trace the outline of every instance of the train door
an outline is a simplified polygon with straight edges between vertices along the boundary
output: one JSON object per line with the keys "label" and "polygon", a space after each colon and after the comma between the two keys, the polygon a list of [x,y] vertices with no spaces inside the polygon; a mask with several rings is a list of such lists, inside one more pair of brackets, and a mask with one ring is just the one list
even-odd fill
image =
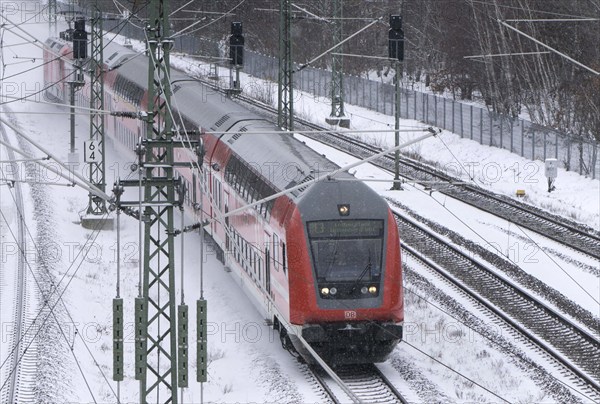
{"label": "train door", "polygon": [[[211,207],[212,217],[215,218],[219,218],[222,207],[222,186],[217,176],[213,172],[212,177],[213,178],[212,185],[212,194],[213,202]],[[216,220],[212,222],[212,226],[213,234],[216,234],[218,222],[220,221]]]}
{"label": "train door", "polygon": [[265,269],[264,286],[266,291],[269,295],[269,297],[271,293],[270,276],[270,270],[271,266],[270,257],[270,251],[269,246],[265,247]]}
{"label": "train door", "polygon": [[195,172],[196,171],[192,172],[192,188],[191,193],[192,201],[191,199],[192,206],[195,210],[198,202],[197,197],[197,176]]}
{"label": "train door", "polygon": [[[230,247],[230,227],[229,225],[230,221],[228,216],[225,217],[225,241],[226,255],[229,251]],[[227,191],[224,191],[224,213],[226,216],[229,210],[229,195]]]}

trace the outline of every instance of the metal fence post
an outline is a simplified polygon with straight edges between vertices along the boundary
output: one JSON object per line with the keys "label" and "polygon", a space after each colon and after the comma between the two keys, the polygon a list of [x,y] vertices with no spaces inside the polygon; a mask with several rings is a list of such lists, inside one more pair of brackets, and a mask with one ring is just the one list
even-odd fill
{"label": "metal fence post", "polygon": [[464,132],[463,117],[463,103],[459,103],[460,107],[460,124],[461,138],[465,137],[464,136]]}
{"label": "metal fence post", "polygon": [[434,125],[439,126],[438,124],[437,115],[437,96],[435,96],[434,99],[434,121],[435,121]]}
{"label": "metal fence post", "polygon": [[473,106],[471,103],[470,108],[470,139],[473,140]]}
{"label": "metal fence post", "polygon": [[376,98],[377,106],[376,111],[380,112],[380,106],[379,89],[379,83],[376,83],[376,87],[375,92],[376,90]]}
{"label": "metal fence post", "polygon": [[455,102],[456,101],[452,100],[452,132],[455,133]]}
{"label": "metal fence post", "polygon": [[446,99],[447,98],[443,97],[443,125],[444,129],[446,125]]}
{"label": "metal fence post", "polygon": [[525,122],[522,120],[520,120],[521,128],[521,150],[520,155],[523,157],[525,157],[524,144],[524,132]]}
{"label": "metal fence post", "polygon": [[483,109],[481,108],[479,109],[480,113],[480,144],[483,145]]}
{"label": "metal fence post", "polygon": [[500,119],[500,148],[503,148],[503,120],[501,116]]}
{"label": "metal fence post", "polygon": [[596,142],[595,141],[593,145],[592,162],[592,179],[596,179],[596,171],[598,170],[597,163],[597,159],[598,143]]}
{"label": "metal fence post", "polygon": [[536,130],[532,129],[532,153],[531,160],[534,161],[535,159],[535,131]]}
{"label": "metal fence post", "polygon": [[512,153],[514,149],[513,144],[514,146],[514,139],[513,135],[514,125],[514,120],[515,119],[511,118],[510,123],[510,149],[511,153]]}
{"label": "metal fence post", "polygon": [[491,111],[488,115],[489,119],[489,127],[490,139],[489,146],[492,146],[493,144],[493,124],[492,115]]}
{"label": "metal fence post", "polygon": [[417,93],[415,90],[414,95],[414,114],[413,119],[416,120],[417,116]]}

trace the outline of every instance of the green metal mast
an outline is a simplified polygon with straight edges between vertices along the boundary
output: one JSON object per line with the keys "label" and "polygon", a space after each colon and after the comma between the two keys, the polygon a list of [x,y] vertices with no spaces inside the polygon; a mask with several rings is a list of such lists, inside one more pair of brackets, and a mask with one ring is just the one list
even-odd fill
{"label": "green metal mast", "polygon": [[168,110],[171,100],[169,57],[172,41],[169,37],[169,0],[152,0],[149,7],[150,17],[147,27],[148,52],[150,57],[148,75],[148,117],[147,121],[143,169],[145,174],[144,183],[144,263],[142,297],[144,305],[146,340],[141,342],[145,345],[145,366],[140,377],[140,403],[177,403],[177,343],[175,277],[174,209],[179,205],[175,191],[180,185],[174,176],[174,156],[172,140],[173,121]]}
{"label": "green metal mast", "polygon": [[[104,111],[104,85],[103,62],[103,41],[102,18],[101,12],[96,7],[92,12],[90,23],[91,38],[90,42],[91,46],[91,51],[89,63],[90,83],[90,142],[86,142],[86,151],[85,149],[86,161],[89,166],[89,179],[91,183],[104,192],[106,187],[105,170],[104,114],[100,111]],[[87,215],[102,216],[107,213],[106,201],[90,192],[87,210]]]}
{"label": "green metal mast", "polygon": [[291,27],[292,23],[291,0],[280,0],[280,17],[279,40],[279,66],[278,89],[278,126],[292,131],[294,127],[293,104],[293,74],[292,51],[292,42]]}
{"label": "green metal mast", "polygon": [[[343,45],[341,45],[334,50],[332,57],[331,101],[332,103],[331,115],[327,122],[331,124],[338,124],[343,127],[349,127],[349,119],[345,118],[344,105],[343,76],[343,56],[335,53],[343,53]],[[333,43],[337,44],[343,41],[343,0],[333,0],[334,33],[333,38]]]}

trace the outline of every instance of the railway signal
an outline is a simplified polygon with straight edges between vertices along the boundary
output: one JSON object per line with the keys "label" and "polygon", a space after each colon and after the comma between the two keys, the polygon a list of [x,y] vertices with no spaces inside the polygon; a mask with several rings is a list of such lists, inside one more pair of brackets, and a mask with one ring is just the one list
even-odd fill
{"label": "railway signal", "polygon": [[[395,146],[399,146],[400,108],[401,99],[400,96],[400,82],[402,66],[402,63],[404,59],[404,32],[402,29],[402,17],[399,15],[390,15],[389,23],[390,27],[388,36],[389,40],[388,45],[388,54],[389,58],[395,60],[395,142]],[[392,190],[402,190],[399,174],[399,150],[395,150],[395,172]]]}
{"label": "railway signal", "polygon": [[245,41],[244,37],[242,33],[243,29],[242,22],[232,22],[231,25],[230,48],[230,64],[237,66],[243,66],[244,47]]}
{"label": "railway signal", "polygon": [[401,62],[404,61],[404,32],[402,28],[402,17],[399,15],[390,15],[389,23],[390,27],[388,36],[389,40],[388,43],[389,59],[396,59]]}
{"label": "railway signal", "polygon": [[85,30],[85,19],[79,16],[74,23],[74,30],[72,34],[73,48],[73,58],[79,60],[87,58],[88,34]]}
{"label": "railway signal", "polygon": [[232,22],[231,25],[230,48],[229,59],[230,57],[230,64],[234,67],[236,74],[235,80],[233,81],[232,90],[235,94],[241,92],[240,87],[240,76],[239,74],[241,66],[243,66],[245,40],[243,34],[243,29],[242,22]]}

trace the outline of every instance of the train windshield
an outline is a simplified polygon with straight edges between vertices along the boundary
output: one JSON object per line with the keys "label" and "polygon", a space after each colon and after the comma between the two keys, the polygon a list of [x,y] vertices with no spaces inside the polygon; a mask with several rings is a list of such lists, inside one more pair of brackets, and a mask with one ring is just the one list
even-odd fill
{"label": "train windshield", "polygon": [[308,232],[314,264],[318,280],[328,282],[366,282],[378,280],[381,274],[381,269],[384,225],[383,220],[334,220],[332,221],[314,221],[307,224]]}

